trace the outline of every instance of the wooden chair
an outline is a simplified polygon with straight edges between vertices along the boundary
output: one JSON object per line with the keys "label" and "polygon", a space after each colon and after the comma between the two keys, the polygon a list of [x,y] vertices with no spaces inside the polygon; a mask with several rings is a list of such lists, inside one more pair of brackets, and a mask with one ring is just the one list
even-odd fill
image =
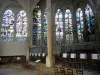
{"label": "wooden chair", "polygon": [[54,69],[55,75],[58,75],[58,67],[54,67]]}
{"label": "wooden chair", "polygon": [[67,75],[73,75],[73,70],[71,69],[67,69]]}
{"label": "wooden chair", "polygon": [[59,66],[61,75],[65,75],[65,68],[61,67],[60,68]]}
{"label": "wooden chair", "polygon": [[60,69],[58,67],[54,67],[54,69],[55,75],[62,75],[62,72],[58,70]]}
{"label": "wooden chair", "polygon": [[83,71],[79,70],[76,70],[76,75],[83,75]]}

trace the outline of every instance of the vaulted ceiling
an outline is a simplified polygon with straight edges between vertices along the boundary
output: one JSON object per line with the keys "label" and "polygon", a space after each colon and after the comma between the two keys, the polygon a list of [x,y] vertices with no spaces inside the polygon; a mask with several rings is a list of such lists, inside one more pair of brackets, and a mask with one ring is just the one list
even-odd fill
{"label": "vaulted ceiling", "polygon": [[[62,2],[66,4],[71,3],[75,5],[76,3],[76,6],[79,2],[84,3],[82,2],[86,3],[84,2],[88,1],[91,5],[92,6],[96,8],[99,8],[100,6],[100,0],[56,0],[52,0],[52,4],[54,2]],[[20,0],[0,0],[0,11],[2,7],[8,3],[10,3],[7,5],[13,6],[11,7],[16,6],[16,7],[20,6]],[[28,0],[22,0],[25,1],[30,1]],[[36,0],[31,0],[32,2]],[[39,0],[42,1],[46,1],[44,0]]]}

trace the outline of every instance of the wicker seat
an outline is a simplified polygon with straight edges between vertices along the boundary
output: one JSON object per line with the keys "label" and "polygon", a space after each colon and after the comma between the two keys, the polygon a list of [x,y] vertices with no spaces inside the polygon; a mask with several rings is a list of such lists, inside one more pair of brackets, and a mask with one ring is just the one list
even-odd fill
{"label": "wicker seat", "polygon": [[65,68],[61,67],[60,68],[59,66],[61,75],[65,75]]}
{"label": "wicker seat", "polygon": [[83,71],[77,70],[76,71],[76,75],[83,75]]}
{"label": "wicker seat", "polygon": [[[65,75],[65,69],[61,67],[59,69],[58,67],[54,67],[54,69],[55,75]],[[59,70],[60,69],[60,72]]]}
{"label": "wicker seat", "polygon": [[67,75],[73,75],[73,70],[71,69],[67,69]]}

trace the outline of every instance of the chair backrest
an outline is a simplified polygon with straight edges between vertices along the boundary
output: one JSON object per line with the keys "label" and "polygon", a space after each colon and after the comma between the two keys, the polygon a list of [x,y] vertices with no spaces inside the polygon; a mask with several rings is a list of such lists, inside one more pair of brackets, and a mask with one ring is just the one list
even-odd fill
{"label": "chair backrest", "polygon": [[83,71],[77,70],[76,69],[76,74],[79,75],[83,75]]}
{"label": "chair backrest", "polygon": [[57,74],[58,70],[58,67],[54,67],[54,70]]}
{"label": "chair backrest", "polygon": [[71,69],[67,69],[67,71],[68,75],[73,75],[73,70]]}
{"label": "chair backrest", "polygon": [[63,67],[59,67],[61,72],[65,72],[65,68]]}

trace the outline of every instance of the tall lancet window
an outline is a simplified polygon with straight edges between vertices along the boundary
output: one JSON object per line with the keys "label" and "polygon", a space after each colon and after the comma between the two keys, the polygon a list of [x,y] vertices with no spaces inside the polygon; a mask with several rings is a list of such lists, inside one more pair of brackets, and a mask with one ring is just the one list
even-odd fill
{"label": "tall lancet window", "polygon": [[96,39],[94,38],[95,34],[95,28],[94,19],[94,15],[91,8],[89,4],[87,4],[87,6],[85,8],[86,20],[88,27],[88,31],[90,34],[90,39],[92,40]]}
{"label": "tall lancet window", "polygon": [[9,41],[13,40],[14,32],[14,13],[10,10],[6,10],[4,14],[2,19],[1,30],[1,40]]}
{"label": "tall lancet window", "polygon": [[70,10],[68,8],[65,13],[65,26],[66,38],[67,43],[72,43],[73,41],[73,35],[72,28],[73,30],[72,23],[72,15]]}
{"label": "tall lancet window", "polygon": [[58,9],[55,16],[55,20],[56,30],[56,39],[57,41],[61,41],[63,38],[63,19],[62,21],[63,16],[61,11],[62,10]]}
{"label": "tall lancet window", "polygon": [[81,8],[78,8],[76,12],[77,24],[77,28],[78,40],[79,42],[83,41],[83,35],[84,27],[83,16],[83,12]]}
{"label": "tall lancet window", "polygon": [[42,34],[41,33],[41,11],[39,7],[40,6],[36,6],[33,11],[33,44],[36,45],[40,45],[41,43],[41,38]]}
{"label": "tall lancet window", "polygon": [[47,43],[47,12],[44,12],[44,41],[46,45]]}
{"label": "tall lancet window", "polygon": [[16,40],[19,41],[25,41],[27,37],[28,32],[27,31],[27,21],[26,12],[23,10],[21,10],[17,16],[16,30]]}

